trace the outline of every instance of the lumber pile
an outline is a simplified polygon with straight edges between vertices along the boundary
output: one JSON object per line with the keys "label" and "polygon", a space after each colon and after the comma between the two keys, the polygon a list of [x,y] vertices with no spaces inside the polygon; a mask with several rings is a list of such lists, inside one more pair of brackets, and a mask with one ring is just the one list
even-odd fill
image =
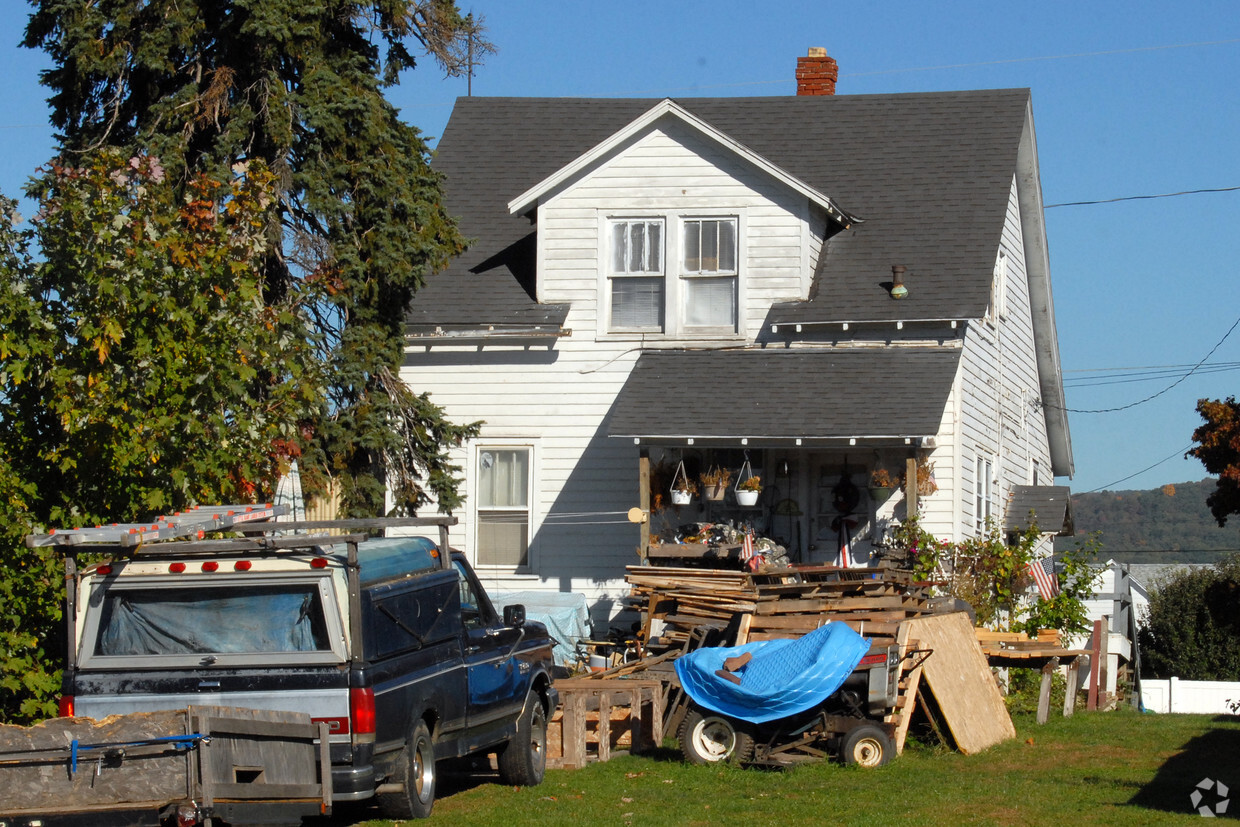
{"label": "lumber pile", "polygon": [[661,637],[669,645],[685,645],[694,629],[705,628],[730,632],[723,644],[800,636],[832,620],[846,623],[878,645],[894,644],[901,622],[928,613],[928,584],[915,582],[910,572],[890,568],[850,569],[828,566],[779,568],[751,573],[727,570],[654,566],[628,566],[626,578],[632,589],[631,597],[642,611],[647,624],[656,619],[663,622]]}

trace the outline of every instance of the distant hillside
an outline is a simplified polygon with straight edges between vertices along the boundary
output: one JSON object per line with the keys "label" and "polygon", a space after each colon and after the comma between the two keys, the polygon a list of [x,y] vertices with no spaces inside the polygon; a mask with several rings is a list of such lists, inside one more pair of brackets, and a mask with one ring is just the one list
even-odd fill
{"label": "distant hillside", "polygon": [[[1104,554],[1119,559],[1138,552],[1126,562],[1145,562],[1141,558],[1153,557],[1150,552],[1176,552],[1176,563],[1215,562],[1221,552],[1240,551],[1240,515],[1231,518],[1225,528],[1220,528],[1206,505],[1206,498],[1214,490],[1215,480],[1208,478],[1199,482],[1179,483],[1152,490],[1106,491],[1072,495],[1072,503],[1078,540],[1095,531],[1100,531]],[[1072,548],[1074,538],[1058,538],[1056,549]]]}

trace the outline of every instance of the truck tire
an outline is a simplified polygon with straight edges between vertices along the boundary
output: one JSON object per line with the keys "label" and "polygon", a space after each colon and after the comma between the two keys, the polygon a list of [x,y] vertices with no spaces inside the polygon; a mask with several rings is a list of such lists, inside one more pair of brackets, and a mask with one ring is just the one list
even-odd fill
{"label": "truck tire", "polygon": [[679,741],[683,755],[689,763],[700,765],[724,763],[738,764],[751,760],[754,752],[754,739],[748,728],[740,722],[702,709],[694,704],[687,711],[679,733]]}
{"label": "truck tire", "polygon": [[380,810],[386,817],[394,820],[430,817],[434,801],[436,782],[436,767],[433,742],[425,721],[417,720],[400,761],[400,775],[394,780],[404,784],[401,792],[384,793],[376,796]]}
{"label": "truck tire", "polygon": [[505,784],[516,786],[536,786],[542,782],[546,768],[547,716],[541,699],[535,691],[530,691],[519,719],[514,737],[499,753],[497,762],[500,775]]}
{"label": "truck tire", "polygon": [[868,768],[883,766],[890,761],[894,748],[891,738],[882,728],[871,724],[866,724],[851,729],[843,736],[840,759],[844,765],[856,765]]}

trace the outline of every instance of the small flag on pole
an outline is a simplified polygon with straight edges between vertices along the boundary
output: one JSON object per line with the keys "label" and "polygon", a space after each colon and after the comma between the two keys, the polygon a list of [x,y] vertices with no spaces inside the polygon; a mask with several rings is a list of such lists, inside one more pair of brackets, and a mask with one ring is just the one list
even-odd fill
{"label": "small flag on pole", "polygon": [[1040,597],[1044,600],[1049,600],[1059,593],[1059,586],[1054,570],[1053,558],[1048,556],[1039,560],[1031,561],[1028,565],[1028,569],[1036,584]]}
{"label": "small flag on pole", "polygon": [[752,530],[744,533],[741,555],[742,561],[747,562],[754,556],[754,539]]}

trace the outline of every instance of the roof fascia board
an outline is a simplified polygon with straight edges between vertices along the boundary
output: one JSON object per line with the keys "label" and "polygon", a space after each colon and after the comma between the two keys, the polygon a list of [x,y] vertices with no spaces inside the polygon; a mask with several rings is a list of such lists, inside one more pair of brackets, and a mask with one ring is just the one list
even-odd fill
{"label": "roof fascia board", "polygon": [[533,208],[539,200],[643,132],[664,116],[676,117],[700,133],[826,210],[831,217],[847,226],[861,221],[835,204],[829,197],[795,177],[701,119],[670,99],[663,99],[625,127],[509,202],[508,207],[511,214],[522,214]]}
{"label": "roof fascia board", "polygon": [[1049,255],[1031,100],[1026,105],[1025,122],[1018,149],[1016,177],[1034,336],[1041,396],[1050,446],[1053,473],[1058,476],[1073,477],[1074,463],[1067,415],[1049,269]]}

